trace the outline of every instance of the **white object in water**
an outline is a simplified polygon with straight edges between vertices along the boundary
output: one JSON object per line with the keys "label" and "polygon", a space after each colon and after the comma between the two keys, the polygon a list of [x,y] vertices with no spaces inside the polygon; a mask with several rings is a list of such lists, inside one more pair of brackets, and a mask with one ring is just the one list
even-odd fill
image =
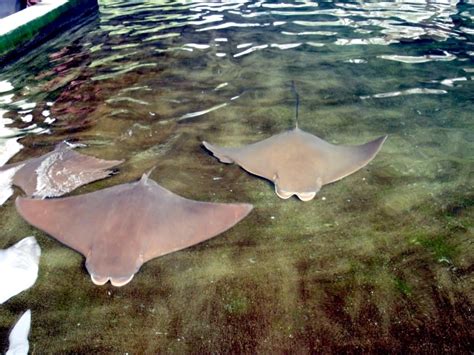
{"label": "white object in water", "polygon": [[41,250],[35,238],[31,236],[23,239],[8,249],[0,250],[0,304],[19,293],[31,287],[36,281],[38,274],[38,267]]}
{"label": "white object in water", "polygon": [[12,187],[13,179],[15,175],[16,172],[23,167],[23,163],[22,165],[16,166],[6,170],[0,171],[0,206],[2,205],[13,195],[14,191]]}
{"label": "white object in water", "polygon": [[29,346],[28,337],[30,329],[31,321],[31,311],[27,310],[20,318],[11,331],[9,338],[9,348],[6,355],[28,355]]}

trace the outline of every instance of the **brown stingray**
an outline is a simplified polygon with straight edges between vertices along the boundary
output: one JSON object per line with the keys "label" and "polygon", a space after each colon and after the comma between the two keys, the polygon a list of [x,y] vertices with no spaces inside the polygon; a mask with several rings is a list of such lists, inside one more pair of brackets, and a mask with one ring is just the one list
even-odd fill
{"label": "brown stingray", "polygon": [[114,286],[122,286],[130,282],[143,263],[151,259],[200,243],[225,231],[241,220],[252,210],[253,206],[248,204],[227,204],[202,202],[185,199],[163,188],[144,174],[140,181],[118,185],[113,187],[82,195],[56,199],[40,200],[18,197],[16,201],[17,210],[26,221],[49,234],[61,242],[84,255],[86,259],[86,267],[96,285],[104,285],[109,279]]}
{"label": "brown stingray", "polygon": [[28,196],[41,198],[61,196],[81,186],[94,181],[106,178],[112,174],[111,168],[123,162],[123,160],[104,160],[78,153],[73,150],[73,147],[66,143],[61,143],[52,151],[44,155],[13,164],[8,164],[0,168],[0,172],[5,172],[10,180],[10,183],[22,189]]}
{"label": "brown stingray", "polygon": [[276,194],[281,198],[286,199],[295,194],[304,202],[313,199],[322,186],[341,179],[362,168],[372,160],[381,148],[387,136],[383,136],[371,142],[357,146],[343,146],[333,145],[316,136],[296,128],[294,129],[271,137],[259,142],[238,148],[225,148],[217,147],[203,141],[203,145],[217,157],[222,163],[236,163],[250,173],[266,178],[274,183]]}

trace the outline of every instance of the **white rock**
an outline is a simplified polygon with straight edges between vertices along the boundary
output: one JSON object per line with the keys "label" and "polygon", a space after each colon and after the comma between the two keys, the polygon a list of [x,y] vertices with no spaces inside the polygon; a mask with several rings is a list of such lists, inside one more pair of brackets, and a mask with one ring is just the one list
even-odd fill
{"label": "white rock", "polygon": [[26,237],[8,249],[0,250],[0,304],[19,293],[33,286],[38,276],[38,267],[41,250],[35,238],[33,237]]}
{"label": "white rock", "polygon": [[19,165],[6,170],[0,170],[0,206],[3,205],[14,192],[12,186],[13,179],[16,172],[23,167],[23,165]]}
{"label": "white rock", "polygon": [[31,321],[31,311],[27,310],[21,317],[15,325],[11,331],[9,338],[9,348],[6,355],[28,355],[29,346],[28,337],[30,329]]}

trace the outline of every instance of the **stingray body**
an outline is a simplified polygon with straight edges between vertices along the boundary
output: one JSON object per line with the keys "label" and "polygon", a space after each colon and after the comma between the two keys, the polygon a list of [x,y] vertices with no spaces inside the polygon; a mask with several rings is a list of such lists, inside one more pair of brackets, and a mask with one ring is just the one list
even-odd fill
{"label": "stingray body", "polygon": [[11,185],[14,185],[22,189],[28,196],[41,198],[61,196],[81,186],[94,181],[106,178],[112,174],[111,168],[123,162],[123,160],[117,161],[112,161],[104,160],[78,153],[73,150],[73,147],[66,143],[62,143],[57,146],[55,150],[44,155],[21,162],[13,164],[8,164],[0,168],[0,185],[3,189],[1,204],[12,194]]}
{"label": "stingray body", "polygon": [[286,199],[296,194],[301,200],[306,201],[313,199],[322,186],[341,179],[362,168],[372,160],[380,149],[387,136],[383,136],[363,145],[355,146],[347,146],[333,145],[314,135],[296,128],[252,144],[238,148],[226,148],[214,146],[204,141],[203,146],[223,163],[236,163],[249,172],[272,181],[275,185],[276,194],[281,198]]}
{"label": "stingray body", "polygon": [[165,189],[144,175],[140,181],[120,185],[87,194],[59,199],[39,200],[18,197],[16,201],[17,210],[26,221],[49,234],[61,242],[84,255],[86,259],[86,267],[94,283],[98,285],[105,284],[109,279],[114,286],[122,286],[130,282],[143,263],[149,260],[196,244],[220,234],[244,218],[253,209],[251,204],[227,204],[192,201],[179,196]]}

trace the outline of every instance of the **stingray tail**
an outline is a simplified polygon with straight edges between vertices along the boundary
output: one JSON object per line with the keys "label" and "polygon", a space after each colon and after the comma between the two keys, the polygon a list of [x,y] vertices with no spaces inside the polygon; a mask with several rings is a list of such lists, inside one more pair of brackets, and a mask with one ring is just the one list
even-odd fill
{"label": "stingray tail", "polygon": [[296,86],[294,81],[292,81],[291,84],[291,89],[295,96],[295,128],[298,129],[298,120],[299,102],[299,95],[297,91],[296,90]]}

